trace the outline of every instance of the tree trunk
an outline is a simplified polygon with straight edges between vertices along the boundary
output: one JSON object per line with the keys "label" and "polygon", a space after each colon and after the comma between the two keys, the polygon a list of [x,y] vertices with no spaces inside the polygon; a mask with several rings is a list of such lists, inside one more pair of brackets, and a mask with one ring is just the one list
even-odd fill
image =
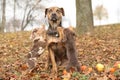
{"label": "tree trunk", "polygon": [[76,0],[76,22],[77,20],[76,26],[76,30],[79,35],[82,34],[89,32],[93,32],[92,31],[94,27],[93,26],[93,16],[92,9],[91,0]]}
{"label": "tree trunk", "polygon": [[6,18],[5,14],[6,14],[5,10],[6,8],[6,0],[3,0],[2,5],[2,24],[0,28],[0,32],[4,32],[4,30],[6,22]]}

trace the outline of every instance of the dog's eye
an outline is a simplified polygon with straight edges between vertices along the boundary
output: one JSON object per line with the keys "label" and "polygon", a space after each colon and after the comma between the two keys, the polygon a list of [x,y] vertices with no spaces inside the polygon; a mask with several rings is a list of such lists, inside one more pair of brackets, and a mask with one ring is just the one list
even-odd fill
{"label": "dog's eye", "polygon": [[57,13],[60,13],[60,10],[56,10]]}
{"label": "dog's eye", "polygon": [[50,14],[52,11],[52,9],[50,9],[49,12]]}

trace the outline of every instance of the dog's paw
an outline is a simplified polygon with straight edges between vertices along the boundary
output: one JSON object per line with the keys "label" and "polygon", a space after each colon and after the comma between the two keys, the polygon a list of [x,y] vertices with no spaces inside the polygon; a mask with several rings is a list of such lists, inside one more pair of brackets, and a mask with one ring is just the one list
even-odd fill
{"label": "dog's paw", "polygon": [[57,74],[57,65],[56,67],[54,66],[53,65],[52,72],[53,74]]}

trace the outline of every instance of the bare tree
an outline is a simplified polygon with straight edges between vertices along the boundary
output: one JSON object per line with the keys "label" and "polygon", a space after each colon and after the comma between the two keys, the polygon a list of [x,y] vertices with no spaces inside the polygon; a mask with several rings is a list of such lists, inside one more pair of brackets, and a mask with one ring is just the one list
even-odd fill
{"label": "bare tree", "polygon": [[92,31],[94,27],[93,26],[93,18],[92,9],[91,0],[76,0],[76,22],[77,20],[76,26],[76,30],[79,35],[82,34],[86,33],[87,32],[91,32]]}
{"label": "bare tree", "polygon": [[36,12],[37,11],[44,8],[45,7],[39,4],[41,1],[42,0],[39,0],[31,2],[29,0],[25,0],[26,2],[25,3],[24,10],[24,14],[22,15],[24,15],[22,20],[21,27],[21,31],[23,31],[28,25],[28,24],[32,23],[35,19],[37,17],[39,16],[34,14],[38,14],[34,12]]}
{"label": "bare tree", "polygon": [[14,14],[13,18],[14,20],[13,24],[14,30],[16,33],[16,28],[15,23],[16,25],[15,21],[16,23],[16,2],[17,4],[16,0],[14,0],[14,8],[13,6],[14,10],[13,8]]}
{"label": "bare tree", "polygon": [[[0,6],[1,13],[0,14],[1,14],[0,17],[1,21],[0,19],[0,32],[3,32],[4,30],[9,31],[14,31],[21,30],[23,31],[26,27],[30,25],[31,27],[32,23],[34,25],[33,23],[37,24],[41,21],[38,17],[42,15],[40,14],[43,13],[44,8],[45,8],[41,2],[42,1],[44,1],[42,0],[0,0],[1,5]],[[11,26],[12,27],[8,28],[10,26],[6,26],[5,28],[6,21],[5,12],[6,12],[5,7],[6,9],[6,3],[8,7],[9,5],[12,11],[12,12],[10,13],[14,15],[10,17],[14,19],[11,21],[7,20],[7,24],[8,22]],[[19,25],[16,26],[16,21],[19,19],[21,21]],[[17,14],[17,12],[20,12],[20,14]],[[8,29],[14,29],[12,30],[6,30]],[[45,1],[49,1],[50,0],[43,0]],[[11,22],[13,23],[10,23]]]}
{"label": "bare tree", "polygon": [[5,17],[6,11],[5,12],[6,6],[6,0],[2,0],[2,22],[0,28],[0,32],[4,32],[4,30],[6,22],[6,15]]}
{"label": "bare tree", "polygon": [[108,13],[106,9],[105,9],[103,5],[98,5],[95,9],[94,13],[94,17],[98,20],[99,20],[100,25],[101,24],[101,20],[104,18],[107,19],[108,17]]}
{"label": "bare tree", "polygon": [[[16,31],[20,29],[18,28],[21,26],[19,26],[21,23],[20,24],[21,20],[19,19],[15,19],[14,21],[14,18],[11,18],[6,24],[6,32],[14,32],[14,28],[15,28]],[[16,27],[14,27],[14,26],[15,26]]]}
{"label": "bare tree", "polygon": [[[0,25],[1,25],[1,18],[2,20],[1,12],[2,8],[1,10],[2,5],[2,1],[0,1]],[[1,27],[1,26],[0,26],[0,27]]]}

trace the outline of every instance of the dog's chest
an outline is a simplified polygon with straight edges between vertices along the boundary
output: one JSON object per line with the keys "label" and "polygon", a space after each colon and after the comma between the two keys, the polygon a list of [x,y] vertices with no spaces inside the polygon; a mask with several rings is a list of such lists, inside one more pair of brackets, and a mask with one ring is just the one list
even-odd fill
{"label": "dog's chest", "polygon": [[59,42],[59,33],[56,31],[52,31],[48,30],[46,34],[47,34],[47,41],[48,43],[55,42],[55,43]]}
{"label": "dog's chest", "polygon": [[59,37],[59,34],[57,30],[48,29],[46,34],[49,36],[54,37]]}

